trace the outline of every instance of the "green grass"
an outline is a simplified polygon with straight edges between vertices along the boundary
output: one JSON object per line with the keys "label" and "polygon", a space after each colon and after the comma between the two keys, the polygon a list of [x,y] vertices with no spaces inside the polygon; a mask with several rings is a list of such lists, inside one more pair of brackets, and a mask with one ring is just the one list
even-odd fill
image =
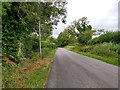
{"label": "green grass", "polygon": [[88,52],[82,52],[75,48],[75,46],[66,46],[65,48],[71,51],[84,55],[89,57],[94,58],[98,60],[100,60],[107,63],[117,66],[118,66],[118,58],[114,57],[108,57],[108,58],[100,56],[93,54],[92,54]]}
{"label": "green grass", "polygon": [[2,65],[0,65],[0,89],[2,89]]}
{"label": "green grass", "polygon": [[69,49],[67,50],[71,50],[76,46],[65,46],[64,48]]}
{"label": "green grass", "polygon": [[117,63],[118,59],[119,58],[115,58],[111,57],[107,58],[100,56],[89,53],[85,52],[79,52],[79,54],[80,54],[94,58],[98,60],[100,60],[104,62],[118,66],[118,61]]}
{"label": "green grass", "polygon": [[[17,65],[19,66],[12,64],[3,64],[5,65],[1,68],[3,68],[2,72],[3,70],[2,76],[3,74],[3,88],[44,88],[46,81],[47,78],[49,74],[51,63],[53,59],[54,55],[56,51],[56,49],[50,51],[49,52],[44,59],[40,59],[36,60],[33,62],[34,61],[27,59],[29,60],[23,61],[25,62],[21,65]],[[28,71],[30,67],[34,67],[34,69],[29,71]],[[37,62],[41,63],[39,67],[39,65],[38,63],[37,65]],[[36,67],[36,64],[37,66],[38,64],[37,68],[35,68]]]}
{"label": "green grass", "polygon": [[[46,81],[49,74],[50,69],[51,65],[50,63],[47,67],[45,66],[44,66],[40,69],[32,73],[29,77],[29,79],[27,83],[28,83],[29,87],[36,88],[44,88],[45,86]],[[51,53],[50,51],[47,57],[48,59],[52,61],[55,53],[56,51],[56,49],[52,49],[54,50],[51,50]]]}
{"label": "green grass", "polygon": [[32,73],[29,77],[28,81],[27,82],[29,87],[32,88],[44,88],[45,84],[46,78],[48,75],[50,66],[48,67],[43,67],[40,69]]}
{"label": "green grass", "polygon": [[53,59],[56,51],[56,49],[54,49],[50,51],[47,56],[48,58]]}

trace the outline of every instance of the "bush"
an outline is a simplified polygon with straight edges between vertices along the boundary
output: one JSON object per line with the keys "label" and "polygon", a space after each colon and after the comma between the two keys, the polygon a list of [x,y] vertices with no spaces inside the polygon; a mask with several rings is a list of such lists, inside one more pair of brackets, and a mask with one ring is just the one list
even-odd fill
{"label": "bush", "polygon": [[118,44],[108,43],[102,43],[104,44],[99,44],[95,45],[93,49],[90,50],[90,53],[95,54],[100,56],[109,57],[118,57]]}
{"label": "bush", "polygon": [[42,48],[42,58],[46,57],[50,50],[49,48]]}
{"label": "bush", "polygon": [[88,44],[94,45],[95,44],[106,42],[112,42],[118,44],[120,41],[120,36],[119,38],[120,34],[120,31],[115,31],[117,32],[108,32],[99,36],[100,37],[97,37],[88,41]]}
{"label": "bush", "polygon": [[35,52],[31,54],[31,58],[33,62],[34,61],[39,60],[37,59],[41,56],[39,56],[39,52]]}
{"label": "bush", "polygon": [[79,46],[79,49],[77,50],[85,52],[91,51],[90,50],[94,47],[90,45],[87,45],[83,46]]}
{"label": "bush", "polygon": [[54,43],[50,43],[49,46],[50,49],[55,49],[56,48],[56,44]]}

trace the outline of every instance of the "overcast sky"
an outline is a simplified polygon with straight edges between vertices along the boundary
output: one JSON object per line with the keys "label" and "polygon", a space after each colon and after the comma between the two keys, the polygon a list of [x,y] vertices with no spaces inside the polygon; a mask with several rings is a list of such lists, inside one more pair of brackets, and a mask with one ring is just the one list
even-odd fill
{"label": "overcast sky", "polygon": [[93,28],[101,29],[105,28],[103,29],[110,30],[117,30],[118,26],[118,3],[120,0],[67,0],[68,4],[66,5],[67,9],[67,16],[66,20],[67,20],[66,24],[59,23],[56,30],[53,31],[53,36],[56,37],[57,37],[59,33],[63,31],[72,21],[77,20],[82,17],[87,17],[90,22],[90,24],[91,24]]}

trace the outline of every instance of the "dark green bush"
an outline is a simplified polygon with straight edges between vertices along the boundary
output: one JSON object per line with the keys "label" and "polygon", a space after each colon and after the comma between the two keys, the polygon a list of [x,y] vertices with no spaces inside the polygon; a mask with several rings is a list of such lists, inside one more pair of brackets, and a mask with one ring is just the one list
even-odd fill
{"label": "dark green bush", "polygon": [[112,42],[118,44],[120,41],[120,36],[119,38],[120,34],[120,31],[116,31],[114,32],[108,32],[99,36],[100,37],[97,37],[88,41],[88,44],[94,45],[95,44],[106,42]]}
{"label": "dark green bush", "polygon": [[109,57],[118,57],[118,44],[108,43],[104,43],[102,44],[98,44],[94,45],[94,48],[90,50],[90,53],[95,54],[100,56]]}
{"label": "dark green bush", "polygon": [[50,49],[48,48],[42,48],[42,58],[47,57],[47,56],[50,51]]}

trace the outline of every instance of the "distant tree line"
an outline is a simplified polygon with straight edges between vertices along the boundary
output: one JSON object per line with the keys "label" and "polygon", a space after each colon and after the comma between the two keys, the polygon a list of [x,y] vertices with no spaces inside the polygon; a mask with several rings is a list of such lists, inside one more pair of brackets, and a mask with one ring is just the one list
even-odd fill
{"label": "distant tree line", "polygon": [[[65,30],[64,28],[64,31],[60,33],[57,39],[57,45],[61,47],[63,47],[67,45],[71,45],[72,43],[72,45],[76,43],[84,45],[88,45],[88,44],[92,45],[101,43],[106,42],[112,42],[118,44],[120,41],[120,31],[109,32],[105,32],[104,29],[96,30],[92,29],[92,27],[93,26],[89,25],[89,20],[88,22],[87,17],[84,17],[80,18],[80,19],[76,21],[76,20],[71,23],[73,24],[69,25]],[[94,35],[96,34],[100,36],[93,39],[92,38],[93,34]]]}
{"label": "distant tree line", "polygon": [[119,44],[120,40],[120,36],[119,38],[120,34],[120,31],[115,31],[113,32],[107,32],[104,34],[100,35],[100,36],[90,40],[88,43],[93,45],[96,44],[102,43],[105,42],[112,42],[118,44]]}
{"label": "distant tree line", "polygon": [[80,18],[80,19],[76,21],[76,20],[72,22],[72,24],[66,28],[63,32],[60,33],[57,39],[58,41],[58,46],[64,46],[70,44],[76,43],[87,44],[87,43],[92,37],[92,33],[93,35],[94,30],[92,30],[92,26],[90,25],[89,24],[89,20],[88,22],[87,17],[84,17]]}

